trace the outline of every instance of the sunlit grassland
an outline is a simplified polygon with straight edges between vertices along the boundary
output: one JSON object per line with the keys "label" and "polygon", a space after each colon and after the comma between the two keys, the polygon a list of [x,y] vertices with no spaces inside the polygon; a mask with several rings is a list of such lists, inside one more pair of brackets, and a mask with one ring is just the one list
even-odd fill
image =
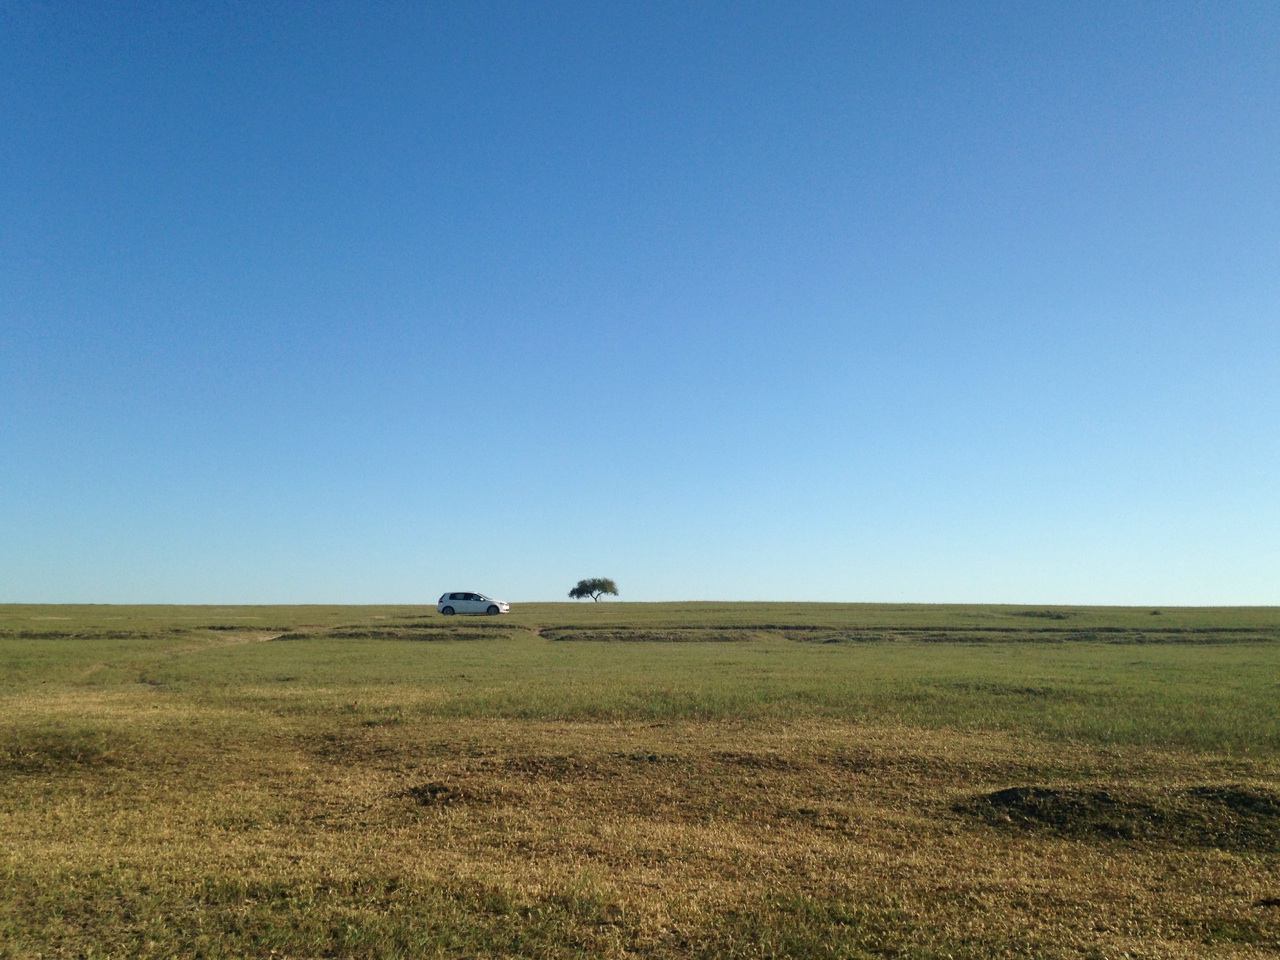
{"label": "sunlit grassland", "polygon": [[[1264,957],[1280,942],[1280,638],[1280,610],[850,606],[841,604],[525,604],[504,618],[443,618],[423,607],[0,607],[0,956],[513,956]],[[1027,788],[1028,806],[1001,808],[1007,788]]]}

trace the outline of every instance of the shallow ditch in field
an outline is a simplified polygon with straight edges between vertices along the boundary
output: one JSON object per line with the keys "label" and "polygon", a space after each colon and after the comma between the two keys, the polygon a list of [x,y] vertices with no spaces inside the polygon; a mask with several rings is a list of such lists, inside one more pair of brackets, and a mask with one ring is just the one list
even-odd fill
{"label": "shallow ditch in field", "polygon": [[1082,840],[1155,842],[1187,847],[1201,847],[1260,852],[1280,852],[1280,791],[1253,785],[1227,784],[1161,788],[1106,786],[1057,788],[1036,785],[1012,787],[972,797],[955,804],[952,809],[996,828],[1027,833],[1043,833]]}
{"label": "shallow ditch in field", "polygon": [[310,630],[293,630],[274,637],[274,641],[325,640],[379,640],[446,641],[485,639],[508,639],[517,633],[528,632],[527,628],[503,622],[478,621],[464,624],[408,624],[398,625],[339,627]]}
{"label": "shallow ditch in field", "polygon": [[671,643],[728,642],[769,639],[821,644],[856,644],[898,642],[961,644],[1092,642],[1114,644],[1223,644],[1280,640],[1275,630],[1247,628],[1171,628],[1161,629],[1099,626],[1086,628],[1030,625],[1011,627],[974,626],[928,627],[873,625],[854,627],[805,624],[757,623],[753,624],[703,624],[695,626],[643,626],[619,623],[604,627],[573,625],[550,625],[535,629],[538,636],[553,641],[604,642],[662,642]]}
{"label": "shallow ditch in field", "polygon": [[608,642],[706,643],[711,642],[738,642],[756,639],[759,633],[749,630],[735,629],[679,628],[640,628],[624,627],[607,629],[550,627],[539,630],[539,636],[552,641]]}

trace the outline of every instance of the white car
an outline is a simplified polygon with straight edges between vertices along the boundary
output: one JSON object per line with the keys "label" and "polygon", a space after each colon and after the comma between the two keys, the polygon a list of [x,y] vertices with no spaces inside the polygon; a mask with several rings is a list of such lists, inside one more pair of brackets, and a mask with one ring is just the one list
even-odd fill
{"label": "white car", "polygon": [[507,602],[489,598],[481,594],[469,592],[447,592],[440,597],[437,606],[438,612],[444,615],[452,615],[456,613],[470,613],[494,615],[511,611]]}

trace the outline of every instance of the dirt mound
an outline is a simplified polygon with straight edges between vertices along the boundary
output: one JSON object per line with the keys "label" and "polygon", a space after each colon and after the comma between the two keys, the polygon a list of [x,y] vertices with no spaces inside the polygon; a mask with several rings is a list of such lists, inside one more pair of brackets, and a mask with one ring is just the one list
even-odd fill
{"label": "dirt mound", "polygon": [[1148,841],[1191,847],[1212,847],[1231,850],[1280,851],[1280,792],[1258,786],[1232,784],[1169,788],[1018,786],[995,791],[957,803],[953,809],[998,828],[1029,832],[1040,832],[1079,839]]}
{"label": "dirt mound", "polygon": [[413,786],[404,791],[400,795],[412,800],[420,806],[444,806],[475,799],[470,793],[455,785],[439,782],[430,782]]}

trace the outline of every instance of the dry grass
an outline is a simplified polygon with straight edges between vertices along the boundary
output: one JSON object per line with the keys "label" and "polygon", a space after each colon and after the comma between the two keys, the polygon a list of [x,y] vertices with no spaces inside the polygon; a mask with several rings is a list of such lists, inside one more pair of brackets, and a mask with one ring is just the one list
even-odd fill
{"label": "dry grass", "polygon": [[[0,731],[0,956],[535,957],[1263,958],[1280,950],[1280,870],[1275,799],[1280,770],[1276,755],[1075,740],[1018,730],[808,713],[604,719],[441,714],[423,678],[401,685],[350,683],[329,660],[306,672],[315,655],[370,649],[354,638],[247,646],[257,632],[225,631],[86,656],[27,666],[29,683],[10,679]],[[507,646],[461,639],[432,646],[440,679],[501,655]],[[979,711],[986,691],[965,687]],[[602,672],[601,697],[618,678]]]}

